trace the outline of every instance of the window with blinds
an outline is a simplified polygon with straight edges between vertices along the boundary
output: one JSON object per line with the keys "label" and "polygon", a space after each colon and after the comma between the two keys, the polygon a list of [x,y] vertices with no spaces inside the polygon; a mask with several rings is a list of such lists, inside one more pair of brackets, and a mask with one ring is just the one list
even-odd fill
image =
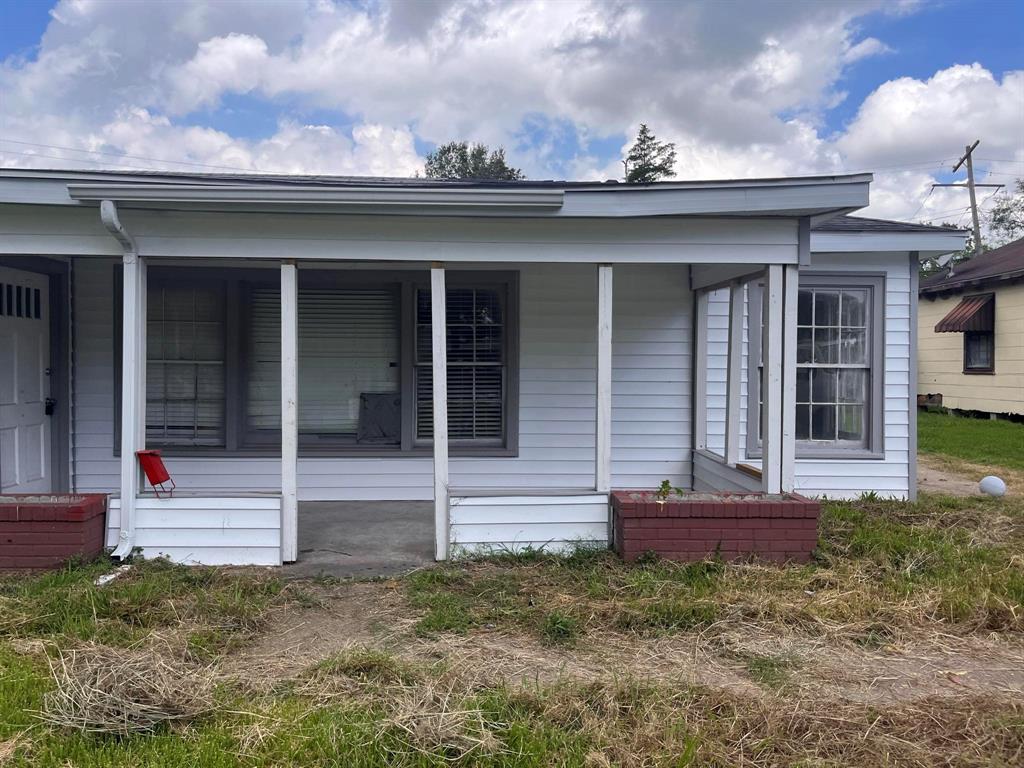
{"label": "window with blinds", "polygon": [[[503,288],[450,286],[447,290],[446,314],[449,439],[453,442],[500,445],[505,437],[506,347],[506,296]],[[423,441],[432,440],[432,362],[431,297],[429,289],[419,288],[416,294],[416,342],[415,347],[416,439]]]}
{"label": "window with blinds", "polygon": [[151,278],[147,295],[147,380],[146,435],[148,445],[223,447],[225,438],[225,293],[223,284],[192,285]]}
{"label": "window with blinds", "polygon": [[[368,288],[300,288],[298,300],[299,340],[299,434],[322,439],[350,439],[383,444],[400,442],[400,300],[397,285]],[[252,287],[249,292],[248,365],[247,379],[246,422],[251,432],[280,431],[280,295],[278,287]]]}

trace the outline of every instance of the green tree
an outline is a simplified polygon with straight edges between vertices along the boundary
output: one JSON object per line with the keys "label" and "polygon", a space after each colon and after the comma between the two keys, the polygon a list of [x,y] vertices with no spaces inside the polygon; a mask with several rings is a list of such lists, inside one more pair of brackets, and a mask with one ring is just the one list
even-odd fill
{"label": "green tree", "polygon": [[626,167],[625,182],[630,183],[646,183],[655,182],[672,175],[676,156],[674,143],[658,141],[646,124],[641,124],[637,137],[626,158]]}
{"label": "green tree", "polygon": [[1015,190],[1013,194],[1002,198],[992,207],[987,217],[990,229],[990,236],[993,241],[993,245],[1001,245],[1024,236],[1024,179],[1017,179],[1014,186]]}
{"label": "green tree", "polygon": [[511,167],[507,164],[503,147],[492,151],[484,144],[470,144],[464,142],[448,142],[427,155],[424,172],[427,178],[438,179],[493,180],[518,181],[526,178],[520,169]]}

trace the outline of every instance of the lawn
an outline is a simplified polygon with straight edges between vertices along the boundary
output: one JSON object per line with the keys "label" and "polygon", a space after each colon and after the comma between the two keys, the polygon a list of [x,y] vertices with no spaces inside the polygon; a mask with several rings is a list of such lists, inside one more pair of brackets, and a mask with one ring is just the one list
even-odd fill
{"label": "lawn", "polygon": [[921,452],[964,461],[977,465],[990,466],[995,470],[1006,468],[1020,472],[1024,471],[1024,424],[1001,420],[977,419],[930,411],[923,411],[918,414],[918,447]]}
{"label": "lawn", "polygon": [[93,583],[107,563],[73,566],[52,574],[0,576],[0,765],[23,766],[469,766],[851,766],[1019,766],[1024,746],[1024,502],[925,496],[916,504],[871,500],[826,504],[815,563],[784,567],[716,562],[676,564],[654,559],[627,567],[608,553],[582,549],[563,558],[532,552],[420,570],[399,579],[371,582],[283,581],[271,570],[185,568],[147,561],[102,588]]}

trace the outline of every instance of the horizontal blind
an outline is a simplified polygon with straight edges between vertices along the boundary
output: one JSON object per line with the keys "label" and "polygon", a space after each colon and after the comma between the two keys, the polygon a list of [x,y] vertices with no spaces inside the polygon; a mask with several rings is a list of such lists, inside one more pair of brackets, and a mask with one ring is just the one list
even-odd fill
{"label": "horizontal blind", "polygon": [[[449,439],[453,441],[474,441],[491,444],[504,440],[505,357],[504,292],[495,288],[450,287],[446,292],[447,379]],[[416,433],[418,439],[429,440],[433,437],[431,296],[429,289],[419,289],[417,293],[416,354],[415,386],[416,390]]]}
{"label": "horizontal blind", "polygon": [[[301,288],[298,297],[299,372],[299,430],[304,433],[326,435],[355,435],[358,429],[362,393],[399,393],[399,311],[397,291],[387,288],[361,289],[327,288],[321,289]],[[253,288],[251,292],[247,416],[250,429],[280,430],[280,294],[277,288]]]}
{"label": "horizontal blind", "polygon": [[160,445],[223,446],[225,433],[225,295],[222,287],[196,287],[176,285],[161,285],[158,280],[151,280],[147,295],[147,378],[146,437],[148,444]]}

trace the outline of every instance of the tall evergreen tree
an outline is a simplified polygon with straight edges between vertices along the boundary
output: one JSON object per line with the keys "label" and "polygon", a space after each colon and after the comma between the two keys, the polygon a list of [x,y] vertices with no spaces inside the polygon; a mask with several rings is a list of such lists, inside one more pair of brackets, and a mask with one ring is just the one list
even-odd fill
{"label": "tall evergreen tree", "polygon": [[524,180],[525,176],[520,169],[511,167],[507,164],[503,147],[492,151],[484,144],[470,144],[464,142],[448,142],[427,155],[424,172],[427,178],[439,179],[488,180]]}
{"label": "tall evergreen tree", "polygon": [[625,182],[630,183],[648,183],[658,181],[672,175],[676,156],[674,143],[658,141],[646,124],[641,124],[637,137],[627,156]]}

